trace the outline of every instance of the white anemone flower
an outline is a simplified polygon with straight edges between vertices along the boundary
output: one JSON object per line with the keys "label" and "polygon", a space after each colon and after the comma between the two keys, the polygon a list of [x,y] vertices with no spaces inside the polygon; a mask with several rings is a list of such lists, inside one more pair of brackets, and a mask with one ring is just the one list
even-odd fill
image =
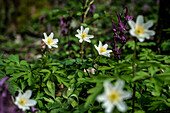
{"label": "white anemone flower", "polygon": [[97,101],[102,102],[103,102],[102,107],[105,108],[105,112],[107,113],[111,113],[114,109],[115,106],[117,106],[118,110],[121,112],[125,112],[127,110],[127,106],[125,102],[122,100],[131,98],[131,94],[132,96],[131,92],[127,91],[124,91],[122,90],[124,86],[124,81],[122,80],[120,80],[116,82],[115,86],[113,86],[110,82],[106,81],[104,83],[104,91],[105,91],[104,93],[97,96]]}
{"label": "white anemone flower", "polygon": [[100,40],[99,43],[98,47],[95,45],[94,45],[97,50],[99,54],[99,55],[103,55],[109,57],[110,57],[110,52],[112,52],[112,50],[107,50],[108,46],[108,44],[106,44],[103,46],[102,47],[102,42]]}
{"label": "white anemone flower", "polygon": [[32,91],[31,90],[27,90],[23,95],[20,90],[19,93],[17,97],[16,98],[15,104],[21,109],[24,111],[27,110],[31,109],[30,108],[30,106],[32,106],[36,105],[37,101],[36,103],[36,100],[30,99],[31,95],[32,95]]}
{"label": "white anemone flower", "polygon": [[75,35],[78,39],[79,37],[79,42],[82,43],[84,41],[91,43],[91,42],[90,38],[94,38],[94,36],[92,35],[88,35],[89,28],[85,28],[84,30],[83,26],[81,26],[81,30],[78,29],[77,32],[79,33]]}
{"label": "white anemone flower", "polygon": [[140,14],[137,18],[136,23],[135,25],[135,22],[131,20],[129,21],[128,22],[131,28],[131,30],[129,31],[132,36],[137,37],[140,42],[142,42],[146,39],[144,38],[149,39],[151,38],[149,37],[155,35],[155,31],[151,30],[148,30],[149,28],[153,26],[153,22],[151,21],[146,22],[148,23],[144,23],[144,17],[141,15]]}
{"label": "white anemone flower", "polygon": [[58,43],[58,39],[53,39],[54,35],[54,33],[52,31],[51,33],[48,37],[46,33],[43,33],[45,38],[46,39],[42,39],[47,46],[51,49],[53,47],[58,48],[57,41]]}

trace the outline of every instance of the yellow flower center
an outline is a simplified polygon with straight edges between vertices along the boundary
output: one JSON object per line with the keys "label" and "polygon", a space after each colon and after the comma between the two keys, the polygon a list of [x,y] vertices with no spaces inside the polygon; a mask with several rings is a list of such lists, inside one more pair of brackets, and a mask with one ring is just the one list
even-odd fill
{"label": "yellow flower center", "polygon": [[119,96],[117,92],[113,92],[109,95],[109,99],[113,102],[113,101],[117,101],[119,98]]}
{"label": "yellow flower center", "polygon": [[52,38],[48,38],[47,40],[47,44],[49,44],[49,46],[52,42],[53,44],[53,42]]}
{"label": "yellow flower center", "polygon": [[86,38],[87,36],[87,34],[86,33],[82,33],[81,36],[82,38]]}
{"label": "yellow flower center", "polygon": [[136,29],[135,33],[138,35],[143,34],[144,30],[143,26],[138,26]]}
{"label": "yellow flower center", "polygon": [[25,106],[27,102],[26,98],[20,98],[19,102],[18,103],[23,106]]}
{"label": "yellow flower center", "polygon": [[106,49],[104,47],[100,47],[100,51],[101,53],[106,52]]}

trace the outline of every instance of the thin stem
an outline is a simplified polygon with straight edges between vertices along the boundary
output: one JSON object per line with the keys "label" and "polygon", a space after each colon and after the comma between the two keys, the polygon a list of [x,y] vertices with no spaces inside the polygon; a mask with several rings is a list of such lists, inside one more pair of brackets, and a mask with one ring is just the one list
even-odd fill
{"label": "thin stem", "polygon": [[[93,4],[94,0],[93,0],[88,4],[88,0],[85,0],[85,3],[84,3],[84,8],[86,8],[83,16],[82,16],[82,23],[85,23],[86,22],[86,17],[88,12],[90,8],[90,5]],[[81,58],[83,62],[83,55],[84,55],[84,52],[83,52],[83,47],[85,47],[83,46],[83,43],[81,43],[81,52],[80,53],[81,54]],[[87,8],[86,8],[87,7]]]}
{"label": "thin stem", "polygon": [[97,68],[97,73],[99,73],[98,69],[99,67],[100,55],[98,57]]}
{"label": "thin stem", "polygon": [[[132,62],[133,76],[134,78],[136,75],[136,66],[135,66],[136,52],[137,40],[136,37],[134,41],[135,41],[134,55],[133,56]],[[134,84],[133,91],[133,98],[132,109],[132,113],[136,112],[135,111],[135,96],[136,88],[136,84]]]}
{"label": "thin stem", "polygon": [[84,50],[83,41],[81,44],[81,52],[80,50],[81,58],[82,62],[83,61],[83,57],[84,53],[83,48]]}

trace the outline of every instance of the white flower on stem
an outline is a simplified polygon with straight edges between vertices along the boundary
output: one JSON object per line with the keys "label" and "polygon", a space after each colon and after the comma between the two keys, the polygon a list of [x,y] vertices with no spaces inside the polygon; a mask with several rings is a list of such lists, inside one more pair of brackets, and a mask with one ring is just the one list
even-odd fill
{"label": "white flower on stem", "polygon": [[30,99],[31,95],[32,95],[32,91],[31,90],[27,90],[23,95],[20,90],[19,93],[17,97],[16,98],[15,104],[21,109],[24,111],[27,110],[29,110],[31,106],[37,105],[35,104],[37,103],[36,100]]}
{"label": "white flower on stem", "polygon": [[46,33],[43,33],[45,38],[46,39],[42,39],[47,46],[51,49],[53,47],[58,48],[57,41],[58,43],[58,39],[53,39],[54,35],[54,33],[52,31],[51,33],[48,37]]}
{"label": "white flower on stem", "polygon": [[144,23],[144,17],[141,15],[140,14],[137,18],[136,23],[135,25],[135,22],[131,20],[129,21],[128,22],[131,28],[131,30],[129,31],[132,36],[137,37],[140,42],[142,42],[146,39],[144,38],[149,39],[151,38],[149,37],[155,35],[155,31],[151,30],[148,30],[149,28],[153,26],[153,22],[151,21],[146,22],[148,23]]}
{"label": "white flower on stem", "polygon": [[94,36],[92,35],[88,35],[89,28],[85,28],[84,30],[83,26],[81,26],[81,30],[78,29],[77,32],[79,33],[75,35],[78,39],[79,37],[79,42],[82,43],[84,41],[91,43],[91,42],[90,38],[94,38]]}
{"label": "white flower on stem", "polygon": [[99,43],[98,47],[95,45],[94,45],[97,50],[99,54],[99,55],[103,55],[109,57],[110,57],[110,52],[112,52],[112,50],[107,50],[108,46],[108,44],[106,44],[103,46],[102,47],[102,42],[100,40]]}
{"label": "white flower on stem", "polygon": [[127,110],[127,106],[125,102],[122,100],[131,98],[131,92],[127,91],[124,91],[122,90],[124,86],[124,81],[122,80],[120,80],[116,82],[115,86],[113,86],[110,82],[106,81],[104,83],[104,93],[97,96],[97,101],[102,102],[103,102],[102,107],[105,108],[105,112],[107,113],[111,113],[114,109],[115,106],[117,106],[118,110],[121,112],[125,112]]}

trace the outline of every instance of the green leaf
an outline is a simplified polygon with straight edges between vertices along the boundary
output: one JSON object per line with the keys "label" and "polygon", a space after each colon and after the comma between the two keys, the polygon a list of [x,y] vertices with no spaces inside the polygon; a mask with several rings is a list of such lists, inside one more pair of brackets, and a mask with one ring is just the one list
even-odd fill
{"label": "green leaf", "polygon": [[33,81],[32,77],[33,77],[31,73],[28,73],[28,80],[27,81],[29,86],[31,86]]}
{"label": "green leaf", "polygon": [[10,55],[8,59],[12,61],[17,63],[18,65],[19,63],[19,56],[17,55]]}
{"label": "green leaf", "polygon": [[137,71],[136,76],[131,80],[134,81],[145,79],[150,77],[148,73],[141,71],[139,72],[138,73]]}
{"label": "green leaf", "polygon": [[88,107],[89,105],[94,103],[98,94],[100,93],[103,88],[103,87],[101,83],[98,83],[96,86],[96,87],[89,89],[87,93],[91,93],[90,97],[89,95],[88,97],[85,104],[85,107]]}
{"label": "green leaf", "polygon": [[78,73],[79,78],[82,78],[83,76],[83,71],[79,70]]}
{"label": "green leaf", "polygon": [[9,76],[13,76],[9,79],[9,81],[13,81],[24,75],[28,74],[28,72],[18,72],[20,73],[15,73]]}
{"label": "green leaf", "polygon": [[106,70],[109,70],[115,67],[113,66],[110,67],[106,66],[101,66],[97,69],[102,71]]}
{"label": "green leaf", "polygon": [[94,20],[95,19],[99,18],[99,14],[95,13],[93,16]]}
{"label": "green leaf", "polygon": [[50,98],[43,97],[45,101],[49,102],[50,103],[54,103],[54,100]]}
{"label": "green leaf", "polygon": [[45,93],[50,96],[54,98],[52,99],[55,99],[55,84],[53,82],[49,81],[47,81],[47,88],[44,88]]}
{"label": "green leaf", "polygon": [[0,80],[3,78],[7,77],[6,76],[5,72],[1,71],[0,72]]}
{"label": "green leaf", "polygon": [[146,112],[142,110],[139,110],[135,111],[135,113],[144,113]]}
{"label": "green leaf", "polygon": [[43,80],[45,81],[50,77],[51,73],[51,71],[47,69],[43,69],[39,72],[47,73],[45,74],[45,78]]}
{"label": "green leaf", "polygon": [[168,71],[160,74],[156,74],[154,77],[158,78],[163,81],[167,81],[170,82],[170,71]]}

